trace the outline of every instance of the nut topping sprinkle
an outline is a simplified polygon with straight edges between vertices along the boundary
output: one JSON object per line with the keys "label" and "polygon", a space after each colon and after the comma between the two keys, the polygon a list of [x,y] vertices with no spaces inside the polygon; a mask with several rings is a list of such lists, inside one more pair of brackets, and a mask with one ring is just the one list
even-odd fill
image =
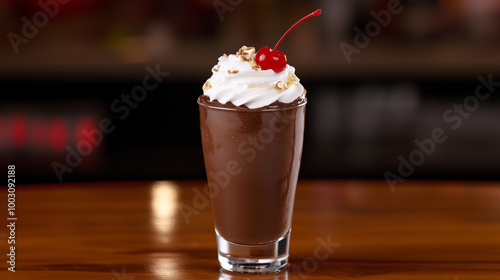
{"label": "nut topping sprinkle", "polygon": [[296,85],[299,84],[299,80],[297,76],[294,73],[289,79],[287,83],[288,86],[292,85]]}
{"label": "nut topping sprinkle", "polygon": [[211,89],[212,87],[209,81],[206,81],[204,85],[203,86],[203,90],[206,90],[204,91]]}
{"label": "nut topping sprinkle", "polygon": [[262,70],[261,69],[261,68],[256,62],[253,58],[250,62],[251,65],[253,70],[258,71]]}
{"label": "nut topping sprinkle", "polygon": [[293,74],[288,80],[286,83],[282,81],[278,81],[275,85],[275,89],[276,89],[281,92],[285,91],[286,90],[292,86],[295,86],[299,84],[299,80],[295,74]]}
{"label": "nut topping sprinkle", "polygon": [[244,61],[249,61],[255,53],[255,48],[253,47],[242,46],[244,47],[240,48],[238,52],[237,51],[237,55],[241,56],[246,60]]}
{"label": "nut topping sprinkle", "polygon": [[285,86],[286,86],[284,82],[280,81],[279,81],[275,84],[275,88],[279,91],[282,92],[286,89]]}
{"label": "nut topping sprinkle", "polygon": [[256,63],[254,59],[255,55],[255,49],[256,48],[252,47],[243,46],[237,51],[236,56],[239,57],[242,62],[250,62],[251,66],[252,66],[252,70],[256,71],[260,71],[261,70],[260,66]]}
{"label": "nut topping sprinkle", "polygon": [[244,46],[240,48],[236,54],[237,57],[240,57],[240,60],[243,61],[243,62],[252,60],[254,58],[252,57],[255,53],[255,49],[254,47],[250,47]]}

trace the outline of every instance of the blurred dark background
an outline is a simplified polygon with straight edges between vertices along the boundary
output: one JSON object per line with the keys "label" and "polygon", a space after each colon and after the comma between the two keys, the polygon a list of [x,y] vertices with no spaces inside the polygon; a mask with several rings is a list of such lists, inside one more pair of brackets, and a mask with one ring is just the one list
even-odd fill
{"label": "blurred dark background", "polygon": [[[433,179],[500,179],[500,86],[482,101],[473,95],[480,84],[478,76],[500,82],[500,1],[492,0],[401,1],[391,0],[318,0],[314,1],[186,0],[0,0],[0,167],[15,163],[18,181],[25,183],[98,180],[205,179],[196,100],[202,92],[201,88],[221,54],[235,52],[242,46],[272,46],[295,21],[318,8],[323,10],[322,16],[308,20],[294,30],[280,46],[308,92],[306,135],[301,173],[301,178],[383,178],[386,170],[397,174],[402,158],[411,161],[410,155],[420,148],[414,143],[432,137],[433,130],[441,128],[448,138],[422,159],[414,158],[414,170],[408,178]],[[143,92],[138,88],[152,69],[161,72],[160,81],[154,89]],[[375,22],[374,12],[378,14],[397,3],[401,13],[391,15],[384,26]],[[355,27],[373,35],[361,48],[359,34]],[[342,43],[357,49],[347,60],[340,47]],[[136,100],[130,98],[132,93],[139,94]],[[371,30],[364,30],[371,21]],[[92,138],[94,145],[85,145]]]}

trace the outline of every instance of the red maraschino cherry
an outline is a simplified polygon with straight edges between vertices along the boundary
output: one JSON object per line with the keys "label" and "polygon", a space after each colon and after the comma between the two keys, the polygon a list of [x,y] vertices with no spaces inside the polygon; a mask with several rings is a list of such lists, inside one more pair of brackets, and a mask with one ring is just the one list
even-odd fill
{"label": "red maraschino cherry", "polygon": [[262,70],[266,70],[271,69],[275,72],[278,73],[282,71],[286,68],[287,62],[286,55],[282,52],[277,50],[278,46],[287,34],[299,24],[303,21],[311,17],[317,16],[321,14],[321,9],[319,9],[306,16],[298,21],[291,27],[290,27],[280,39],[274,48],[274,49],[269,48],[271,47],[266,46],[260,49],[256,54],[255,61],[260,66]]}

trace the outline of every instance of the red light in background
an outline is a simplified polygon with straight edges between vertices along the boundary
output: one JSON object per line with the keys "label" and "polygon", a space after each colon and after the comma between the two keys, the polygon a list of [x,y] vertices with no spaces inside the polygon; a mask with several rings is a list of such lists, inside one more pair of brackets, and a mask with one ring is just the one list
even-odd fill
{"label": "red light in background", "polygon": [[95,139],[95,131],[99,129],[98,118],[91,115],[78,116],[75,120],[73,116],[67,116],[49,117],[38,115],[31,115],[18,113],[10,116],[4,116],[0,115],[0,149],[15,150],[19,151],[24,150],[31,154],[44,153],[46,152],[60,154],[66,152],[66,146],[69,145],[76,147],[81,141],[88,141],[94,144],[97,140],[101,143],[102,139]]}
{"label": "red light in background", "polygon": [[76,129],[76,139],[77,143],[84,140],[88,140],[86,136],[83,133],[83,131],[91,132],[98,127],[98,123],[96,119],[93,117],[88,116],[86,117],[80,118],[77,124]]}
{"label": "red light in background", "polygon": [[51,148],[56,152],[63,152],[65,149],[65,147],[68,143],[68,129],[66,121],[64,118],[60,117],[61,118],[55,118],[55,119],[51,121],[49,128],[49,140]]}
{"label": "red light in background", "polygon": [[12,117],[11,122],[11,130],[13,142],[14,146],[19,148],[20,147],[24,146],[26,143],[27,128],[26,117],[23,115],[16,115]]}

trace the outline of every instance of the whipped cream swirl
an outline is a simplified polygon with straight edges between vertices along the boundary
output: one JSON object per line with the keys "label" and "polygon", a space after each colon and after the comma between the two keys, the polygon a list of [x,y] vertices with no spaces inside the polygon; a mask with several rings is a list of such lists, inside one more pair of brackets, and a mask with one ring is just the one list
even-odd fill
{"label": "whipped cream swirl", "polygon": [[305,91],[299,80],[295,75],[295,68],[289,65],[283,71],[276,73],[272,70],[261,70],[254,60],[255,54],[255,49],[243,46],[235,56],[234,54],[221,56],[218,63],[212,70],[212,75],[203,86],[204,94],[209,97],[211,101],[217,100],[219,103],[224,104],[230,102],[236,106],[245,106],[252,109],[268,106],[277,101],[283,103],[290,103],[301,97],[305,97]]}

